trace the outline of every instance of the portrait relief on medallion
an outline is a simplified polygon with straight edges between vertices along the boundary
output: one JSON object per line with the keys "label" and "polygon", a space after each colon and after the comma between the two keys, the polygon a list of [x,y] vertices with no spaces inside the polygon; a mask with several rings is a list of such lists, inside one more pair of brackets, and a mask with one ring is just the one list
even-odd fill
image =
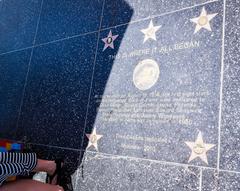
{"label": "portrait relief on medallion", "polygon": [[138,63],[134,70],[133,75],[133,82],[136,88],[143,91],[149,89],[155,85],[159,78],[160,72],[159,66],[156,61],[155,61],[151,59],[146,59]]}

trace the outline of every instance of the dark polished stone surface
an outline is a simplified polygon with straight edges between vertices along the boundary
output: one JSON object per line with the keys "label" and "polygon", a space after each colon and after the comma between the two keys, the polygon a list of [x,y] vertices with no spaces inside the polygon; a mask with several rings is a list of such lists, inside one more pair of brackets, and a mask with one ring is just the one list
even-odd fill
{"label": "dark polished stone surface", "polygon": [[100,19],[102,11],[103,0],[74,0],[76,1],[63,0],[59,1],[55,0],[43,0],[43,4],[39,27],[36,42],[38,44],[60,39],[88,32],[96,31],[99,29]]}
{"label": "dark polished stone surface", "polygon": [[216,0],[186,0],[182,1],[168,0],[162,0],[158,1],[154,0],[149,0],[150,2],[151,10],[150,8],[152,16],[153,15],[156,15],[163,14],[167,12],[173,12],[180,9],[187,9],[192,7],[195,6],[211,2],[213,2]]}
{"label": "dark polished stone surface", "polygon": [[70,175],[75,173],[75,172],[80,166],[82,158],[82,152],[78,150],[66,149],[62,148],[50,147],[48,149],[48,155],[46,159],[51,160],[61,159],[64,161],[63,172],[65,174],[66,174]]}
{"label": "dark polished stone surface", "polygon": [[113,0],[106,0],[105,3],[103,16],[102,27],[103,28],[109,27],[121,24],[127,23],[131,21],[131,19],[142,18],[149,16],[149,0],[144,1],[134,0],[127,1],[125,0],[111,1]]}
{"label": "dark polished stone surface", "polygon": [[240,83],[240,57],[239,53],[240,47],[239,37],[240,33],[240,1],[228,1],[226,7],[225,47],[224,68],[223,91],[223,99],[222,116],[221,139],[221,157],[220,164],[222,169],[240,171],[240,151],[240,122],[239,124],[240,116],[240,93],[239,89]]}
{"label": "dark polished stone surface", "polygon": [[82,190],[91,191],[103,190],[108,191],[145,191],[150,190],[154,191],[159,190],[170,190],[187,191],[185,190],[198,191],[199,189],[199,169],[192,167],[187,168],[168,165],[149,161],[145,161],[138,159],[134,159],[124,158],[116,156],[111,156],[87,152],[83,161],[83,166],[80,167],[73,176],[74,191],[78,191]]}
{"label": "dark polished stone surface", "polygon": [[0,55],[0,72],[1,70],[0,77],[0,114],[1,112],[0,119],[0,138],[6,138],[13,139],[16,129],[17,120],[21,102],[21,98],[23,93],[24,85],[27,73],[28,67],[31,51],[31,49],[27,50],[11,53],[3,55]]}
{"label": "dark polished stone surface", "polygon": [[106,0],[104,11],[103,18],[102,28],[110,27],[121,24],[128,23],[130,20],[133,21],[153,16],[154,15],[158,15],[186,8],[208,2],[210,2],[213,0],[186,0],[182,1],[168,0],[162,0],[158,1],[154,0],[116,0],[114,1],[110,0]]}
{"label": "dark polished stone surface", "polygon": [[19,139],[26,136],[28,141],[35,143],[47,144],[73,148],[80,148],[86,112],[86,100],[88,99],[92,73],[96,42],[96,33],[65,41],[38,47],[34,49],[26,91],[22,110],[21,119],[19,123],[18,134]]}
{"label": "dark polished stone surface", "polygon": [[[154,26],[161,26],[156,33],[157,41],[149,39],[144,42],[144,34],[140,31],[148,27],[150,20],[140,22],[128,25],[127,32],[123,35],[123,26],[111,29],[112,33],[119,36],[114,42],[115,49],[108,48],[103,51],[104,43],[100,43],[96,64],[86,133],[90,133],[91,128],[96,127],[97,133],[104,136],[99,141],[99,151],[110,154],[134,156],[144,158],[184,163],[188,163],[191,152],[185,141],[195,142],[199,131],[203,133],[203,141],[207,144],[215,144],[214,148],[207,152],[207,156],[210,166],[216,167],[217,159],[218,127],[221,57],[222,31],[222,2],[216,2],[204,7],[209,14],[219,13],[210,21],[212,32],[203,28],[194,35],[195,25],[189,20],[199,16],[204,6],[201,6],[152,19]],[[160,71],[159,77],[153,86],[148,88],[144,81],[138,84],[138,76],[133,73],[140,61],[147,66],[146,59],[150,59],[158,65]],[[195,159],[191,164],[206,165],[201,159]],[[109,29],[101,32],[100,40],[108,35]],[[155,67],[153,63],[150,63],[151,67]]]}
{"label": "dark polished stone surface", "polygon": [[[64,172],[72,175],[75,190],[99,190],[174,191],[235,191],[240,190],[239,177],[240,168],[239,117],[239,84],[240,69],[239,56],[240,1],[184,0],[180,1],[166,0],[81,0],[70,1],[44,0],[41,8],[41,0],[0,0],[0,137],[20,140],[30,147],[25,151],[38,153],[39,158],[50,159],[63,158],[65,161]],[[36,39],[38,44],[34,48],[30,64],[31,49],[19,50],[33,45],[40,10],[41,14]],[[224,3],[226,1],[226,23],[223,22]],[[23,102],[19,123],[17,123],[21,101]],[[94,127],[96,131],[96,136],[90,135]],[[25,81],[29,65],[30,67],[26,85]],[[222,120],[219,119],[219,111],[222,111]],[[225,45],[225,52],[222,52],[223,41]],[[190,20],[201,15],[201,19]],[[14,49],[14,53],[3,54]],[[25,84],[27,89],[22,97]],[[104,4],[102,21],[101,15]],[[152,25],[152,29],[146,30]],[[225,37],[223,31],[225,25]]]}
{"label": "dark polished stone surface", "polygon": [[2,6],[0,17],[0,53],[6,52],[23,48],[28,47],[33,45],[38,20],[41,6],[41,0],[2,0],[0,3],[0,7]]}
{"label": "dark polished stone surface", "polygon": [[39,159],[43,159],[46,160],[50,159],[49,156],[49,148],[48,146],[40,145],[36,145],[28,143],[24,143],[23,141],[22,145],[23,143],[23,152],[28,153],[29,153],[33,152],[37,154],[37,158]]}
{"label": "dark polished stone surface", "polygon": [[222,171],[218,173],[217,171],[211,170],[203,170],[202,179],[202,191],[236,191],[240,190],[240,175],[239,173],[227,172]]}
{"label": "dark polished stone surface", "polygon": [[[3,4],[3,0],[1,0],[0,3],[0,12],[1,10],[2,12]],[[1,16],[1,12],[0,13]]]}

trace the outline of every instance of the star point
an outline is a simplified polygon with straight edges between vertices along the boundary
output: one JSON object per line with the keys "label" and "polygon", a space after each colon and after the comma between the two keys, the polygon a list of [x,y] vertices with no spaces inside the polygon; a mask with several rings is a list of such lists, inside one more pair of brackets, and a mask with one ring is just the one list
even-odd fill
{"label": "star point", "polygon": [[208,144],[204,143],[203,139],[202,134],[200,131],[195,142],[185,142],[186,145],[192,150],[191,155],[189,158],[188,163],[195,159],[199,157],[201,160],[207,164],[208,164],[207,156],[207,152],[215,146],[215,144]]}
{"label": "star point", "polygon": [[155,40],[156,42],[156,33],[161,27],[161,25],[157,26],[155,26],[153,25],[153,21],[151,20],[149,24],[148,28],[142,29],[141,32],[145,35],[144,38],[143,44],[144,43],[149,39]]}
{"label": "star point", "polygon": [[196,24],[195,30],[194,33],[195,34],[203,28],[204,28],[209,31],[212,31],[210,24],[210,22],[218,13],[211,14],[207,14],[207,12],[205,8],[206,7],[203,7],[201,13],[199,17],[194,18],[190,19],[190,21]]}
{"label": "star point", "polygon": [[94,128],[91,134],[86,134],[87,138],[89,139],[89,143],[88,144],[87,149],[91,147],[92,145],[98,152],[98,140],[102,138],[103,135],[100,135],[96,133],[96,128]]}
{"label": "star point", "polygon": [[113,49],[114,49],[114,42],[117,38],[119,35],[113,35],[111,30],[110,30],[108,36],[106,38],[100,39],[104,42],[104,46],[103,51],[104,51],[109,47]]}

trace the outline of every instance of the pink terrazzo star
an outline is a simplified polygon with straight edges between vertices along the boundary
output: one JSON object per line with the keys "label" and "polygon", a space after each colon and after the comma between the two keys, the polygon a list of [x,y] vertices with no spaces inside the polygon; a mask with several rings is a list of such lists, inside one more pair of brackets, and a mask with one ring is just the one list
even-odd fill
{"label": "pink terrazzo star", "polygon": [[107,37],[102,39],[102,40],[105,44],[103,50],[103,51],[109,47],[113,49],[114,49],[114,42],[113,44],[114,40],[120,35],[114,35],[113,37],[112,32],[111,29]]}

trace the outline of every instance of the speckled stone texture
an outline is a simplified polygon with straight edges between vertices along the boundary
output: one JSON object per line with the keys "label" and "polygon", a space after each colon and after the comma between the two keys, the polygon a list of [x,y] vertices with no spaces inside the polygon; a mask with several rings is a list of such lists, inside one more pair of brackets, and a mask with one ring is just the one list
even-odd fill
{"label": "speckled stone texture", "polygon": [[[40,158],[49,159],[64,158],[64,172],[72,176],[72,181],[75,191],[85,190],[97,191],[240,191],[240,128],[239,124],[240,82],[239,44],[240,30],[240,0],[99,0],[0,0],[0,138],[8,138],[24,142],[28,152],[36,152]],[[151,25],[153,30],[146,31]]]}
{"label": "speckled stone texture", "polygon": [[43,0],[43,4],[41,18],[39,24],[39,28],[37,34],[36,43],[38,44],[45,43],[51,41],[73,36],[88,32],[96,31],[99,29],[100,19],[103,2],[103,0],[93,0],[89,1],[85,0],[73,0],[75,1],[63,0],[60,1],[56,0]]}
{"label": "speckled stone texture", "polygon": [[209,170],[205,169],[207,170],[203,170],[202,179],[203,179],[202,184],[202,191],[236,191],[240,190],[240,186],[239,182],[240,178],[240,174],[235,172],[231,172],[223,171],[218,172],[215,170]]}
{"label": "speckled stone texture", "polygon": [[148,18],[155,15],[159,15],[167,13],[173,11],[181,9],[185,9],[189,7],[195,6],[199,4],[205,3],[213,1],[214,0],[186,0],[182,1],[168,0],[143,0],[145,1],[139,0],[120,0],[114,1],[110,0],[106,0],[106,4],[103,16],[103,19],[102,28],[110,27],[121,24],[128,23],[131,18],[131,22],[141,19]]}
{"label": "speckled stone texture", "polygon": [[1,0],[0,3],[0,10],[2,11],[3,4],[3,0]]}
{"label": "speckled stone texture", "polygon": [[[149,25],[150,19],[132,24],[128,25],[127,31],[123,34],[125,30],[125,26],[110,29],[113,34],[118,34],[119,36],[115,43],[116,50],[107,49],[103,51],[104,44],[102,41],[99,47],[95,69],[88,121],[86,132],[90,132],[94,125],[99,133],[104,136],[99,142],[99,150],[107,154],[125,155],[144,158],[183,163],[187,163],[190,155],[190,149],[186,146],[185,141],[194,141],[199,131],[203,132],[204,142],[218,145],[218,122],[221,58],[222,26],[222,3],[218,2],[205,6],[206,10],[211,13],[218,13],[217,17],[211,22],[213,33],[203,30],[196,34],[193,33],[195,27],[193,23],[189,22],[189,18],[194,18],[201,12],[202,6],[198,6],[194,8],[154,18],[152,20],[155,26],[162,26],[157,33],[157,41],[149,40],[143,43],[144,36],[140,30],[145,28]],[[131,122],[126,120],[135,118],[129,116],[123,119],[118,119],[117,116],[123,113],[128,114],[127,109],[135,102],[142,105],[141,110],[144,110],[144,104],[153,104],[156,106],[149,106],[153,112],[157,112],[157,107],[161,107],[160,103],[164,104],[163,97],[158,95],[170,93],[173,99],[179,98],[187,98],[183,95],[175,95],[178,93],[183,94],[187,94],[192,92],[199,93],[204,93],[208,94],[204,96],[197,96],[197,104],[200,112],[189,112],[185,117],[191,120],[191,125],[173,121],[161,122],[156,120],[144,118],[140,121]],[[145,91],[142,91],[135,87],[132,79],[135,67],[139,62],[149,58],[154,60],[159,64],[160,72],[158,82],[151,88]],[[193,48],[184,48],[167,52],[159,52],[166,46],[177,46],[178,43],[192,43],[198,42],[200,46]],[[216,167],[217,163],[217,145],[213,150],[208,152],[209,162],[210,166]],[[99,106],[99,95],[105,102],[110,101],[109,97],[114,98],[119,102],[121,101],[119,97],[124,101],[121,106],[115,106],[103,104]],[[168,113],[165,109],[165,114],[173,115],[182,114],[177,111],[177,106],[173,106]],[[149,50],[147,55],[134,55],[134,50]],[[101,32],[100,39],[108,35],[109,29]],[[195,160],[192,164],[202,165],[206,165],[200,160]],[[170,100],[169,104],[176,105],[176,101]],[[94,120],[96,108],[98,109],[97,118]],[[106,112],[108,112],[108,119],[106,119]],[[116,55],[120,57],[111,58]],[[131,112],[137,114],[133,109]]]}
{"label": "speckled stone texture", "polygon": [[26,137],[26,139],[32,143],[48,144],[52,145],[79,149],[82,141],[85,115],[87,107],[86,102],[89,94],[96,42],[97,38],[96,33],[87,35],[65,41],[62,41],[52,44],[45,45],[34,48],[31,64],[29,71],[28,82],[26,86],[25,96],[23,102],[21,117],[18,128],[18,138]]}
{"label": "speckled stone texture", "polygon": [[0,55],[0,72],[1,70],[0,79],[1,83],[0,84],[0,114],[1,112],[0,119],[0,133],[1,137],[12,139],[15,134],[17,121],[21,103],[21,99],[24,89],[25,79],[27,74],[28,66],[30,58],[31,50],[23,50],[25,51],[20,51],[9,54],[4,55]]}
{"label": "speckled stone texture", "polygon": [[28,47],[33,45],[36,29],[41,8],[41,0],[1,0],[0,5],[0,11],[1,9],[0,16],[0,53],[2,53]]}
{"label": "speckled stone texture", "polygon": [[239,40],[240,34],[240,1],[228,1],[226,5],[226,23],[225,27],[226,31],[225,36],[225,44],[224,67],[223,94],[222,120],[221,137],[221,151],[220,149],[221,156],[221,160],[220,164],[222,169],[229,170],[240,171],[240,106],[240,77],[240,53],[239,55],[240,48],[240,44]]}
{"label": "speckled stone texture", "polygon": [[120,191],[124,190],[129,191],[138,191],[157,190],[162,191],[173,190],[177,190],[181,191],[186,190],[196,191],[199,190],[199,171],[196,167],[191,167],[187,168],[178,166],[174,166],[138,159],[132,159],[116,156],[112,156],[87,152],[83,160],[81,169],[80,167],[73,176],[73,181],[75,189],[77,191],[83,190],[90,191],[104,190],[109,191]]}

